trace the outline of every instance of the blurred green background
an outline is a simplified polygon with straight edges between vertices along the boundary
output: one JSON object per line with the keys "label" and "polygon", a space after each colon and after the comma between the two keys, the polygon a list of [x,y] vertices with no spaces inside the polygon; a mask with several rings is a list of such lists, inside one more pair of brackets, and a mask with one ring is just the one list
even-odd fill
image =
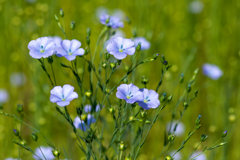
{"label": "blurred green background", "polygon": [[[54,14],[58,14],[61,7],[65,14],[64,19],[67,36],[71,37],[70,22],[74,20],[76,24],[73,37],[82,42],[82,47],[86,48],[86,28],[90,27],[92,31],[91,38],[92,51],[103,26],[100,24],[98,15],[99,7],[107,9],[112,14],[117,8],[132,20],[131,26],[125,21],[124,28],[120,30],[124,33],[126,38],[131,38],[134,29],[138,36],[142,36],[151,42],[151,48],[140,55],[145,58],[157,53],[164,54],[169,63],[173,65],[169,72],[165,73],[159,94],[165,93],[174,95],[173,101],[161,112],[159,120],[153,127],[141,152],[139,159],[152,159],[158,156],[163,146],[163,140],[166,123],[171,120],[171,113],[181,94],[185,89],[187,83],[191,78],[195,69],[199,68],[200,70],[193,88],[199,90],[199,96],[191,103],[181,122],[186,126],[184,136],[177,137],[171,150],[177,149],[182,141],[193,128],[196,117],[200,114],[202,115],[202,127],[181,152],[185,156],[189,155],[199,141],[201,133],[209,134],[209,138],[200,146],[200,150],[206,146],[210,146],[218,140],[224,130],[228,130],[228,136],[224,139],[228,144],[206,154],[209,159],[225,160],[230,159],[240,159],[239,144],[240,138],[238,121],[240,101],[239,83],[240,79],[239,75],[240,41],[240,1],[234,0],[200,0],[194,5],[192,0],[174,0],[170,1],[156,0],[101,0],[95,1],[71,0],[67,1],[63,0],[0,0],[0,78],[0,89],[6,89],[9,95],[8,101],[3,104],[5,113],[17,114],[16,107],[17,103],[23,104],[25,113],[56,146],[60,148],[64,147],[71,159],[82,159],[82,154],[75,143],[75,138],[71,128],[55,110],[54,105],[49,100],[51,85],[37,60],[29,56],[28,44],[31,40],[46,36],[57,36],[64,37],[54,18]],[[11,141],[15,138],[12,129],[21,127],[19,123],[8,117],[0,115],[0,159],[18,156],[18,147]],[[144,76],[150,79],[148,87],[154,90],[161,76],[161,65],[159,60],[141,66],[136,70],[135,84],[142,88],[140,77]],[[53,63],[59,85],[68,84],[77,85],[73,76],[60,66],[59,62],[70,63],[64,59],[60,59]],[[201,67],[205,63],[212,63],[218,65],[223,72],[223,76],[215,81],[203,75]],[[22,136],[34,150],[38,145],[31,139],[32,130],[23,125]],[[21,86],[12,85],[10,76],[14,73],[24,73],[25,83]],[[72,117],[76,116],[76,106],[80,105],[80,100],[74,100],[68,109]],[[108,115],[109,128],[114,127],[106,106],[101,113],[102,116]],[[31,159],[32,155],[28,152],[22,151],[22,159]],[[114,75],[114,79],[120,79],[124,74],[123,69]],[[181,74],[184,73],[185,80],[182,85],[177,85]],[[41,145],[46,146],[44,139],[40,136],[39,141]],[[123,60],[123,65],[130,65],[127,60]],[[112,79],[111,86],[116,83]],[[117,101],[113,94],[113,102]],[[26,117],[25,122],[31,123]],[[178,109],[183,109],[181,104]],[[180,118],[178,113],[176,119]]]}

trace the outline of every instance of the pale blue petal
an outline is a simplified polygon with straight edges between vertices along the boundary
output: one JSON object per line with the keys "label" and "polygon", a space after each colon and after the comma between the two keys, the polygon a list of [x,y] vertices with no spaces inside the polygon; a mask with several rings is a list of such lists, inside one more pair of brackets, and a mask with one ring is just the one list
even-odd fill
{"label": "pale blue petal", "polygon": [[135,52],[135,47],[130,47],[132,48],[129,48],[123,51],[122,53],[128,54],[129,55],[133,55]]}
{"label": "pale blue petal", "polygon": [[57,53],[58,54],[62,56],[64,56],[68,54],[68,52],[67,52],[62,48],[60,47],[56,49]]}
{"label": "pale blue petal", "polygon": [[72,93],[73,93],[74,89],[74,87],[68,84],[65,84],[63,87],[63,93],[61,93],[65,96],[63,97],[66,98]]}
{"label": "pale blue petal", "polygon": [[57,106],[58,105],[62,107],[69,105],[71,103],[68,101],[60,101],[62,102],[57,102]]}
{"label": "pale blue petal", "polygon": [[61,100],[61,98],[55,95],[50,95],[50,101],[54,103],[62,101]]}
{"label": "pale blue petal", "polygon": [[35,50],[30,50],[29,54],[30,54],[31,57],[38,59],[42,58],[41,53],[39,51]]}
{"label": "pale blue petal", "polygon": [[76,55],[68,55],[68,54],[64,56],[67,60],[71,61],[75,59],[76,57]]}
{"label": "pale blue petal", "polygon": [[123,48],[126,49],[130,48],[134,46],[134,42],[130,39],[124,39],[123,42]]}
{"label": "pale blue petal", "polygon": [[84,49],[80,48],[73,53],[75,55],[81,56],[84,55]]}
{"label": "pale blue petal", "polygon": [[60,86],[55,86],[50,92],[51,94],[56,96],[60,98],[62,98],[62,87]]}
{"label": "pale blue petal", "polygon": [[[127,54],[123,52],[112,52],[113,56],[117,59],[121,60],[127,57]],[[109,52],[110,54],[112,53],[110,52]]]}
{"label": "pale blue petal", "polygon": [[79,40],[73,39],[71,42],[71,51],[74,52],[79,48],[80,48],[81,44],[81,42],[77,41]]}
{"label": "pale blue petal", "polygon": [[71,46],[71,41],[69,40],[64,40],[62,41],[61,42],[61,46],[65,51],[69,52],[69,50]]}
{"label": "pale blue petal", "polygon": [[29,50],[39,50],[40,49],[40,45],[34,40],[33,40],[29,42],[28,47]]}
{"label": "pale blue petal", "polygon": [[66,101],[72,101],[74,99],[78,98],[78,94],[75,92],[71,93],[66,99]]}

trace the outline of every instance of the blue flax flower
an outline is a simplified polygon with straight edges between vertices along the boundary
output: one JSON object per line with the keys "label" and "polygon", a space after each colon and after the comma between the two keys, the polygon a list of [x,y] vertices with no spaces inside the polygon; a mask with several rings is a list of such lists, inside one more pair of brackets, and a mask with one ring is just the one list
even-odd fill
{"label": "blue flax flower", "polygon": [[143,96],[143,100],[138,102],[139,106],[140,106],[144,109],[148,110],[152,108],[154,109],[158,107],[160,104],[160,102],[158,98],[159,96],[160,95],[153,90],[149,90],[144,88],[145,89],[140,89],[141,93],[142,91]]}
{"label": "blue flax flower", "polygon": [[70,85],[67,84],[62,87],[60,86],[56,86],[51,90],[50,101],[54,103],[58,103],[56,104],[62,107],[69,105],[71,100],[78,98],[78,94],[75,92],[74,91],[74,87],[73,87]]}
{"label": "blue flax flower", "polygon": [[134,40],[135,46],[136,48],[139,42],[141,45],[141,50],[146,50],[150,48],[150,42],[148,41],[143,37],[136,37]]}
{"label": "blue flax flower", "polygon": [[122,29],[124,25],[122,21],[121,23],[119,18],[114,16],[110,16],[106,14],[104,14],[100,16],[100,21],[102,24],[112,28],[115,29],[121,27]]}
{"label": "blue flax flower", "polygon": [[144,100],[143,99],[143,95],[139,90],[139,88],[131,83],[132,84],[126,85],[128,84],[122,84],[117,88],[116,97],[120,99],[124,99],[127,103],[133,104],[135,102]]}
{"label": "blue flax flower", "polygon": [[65,40],[61,41],[60,45],[62,46],[57,49],[57,55],[59,55],[64,56],[67,60],[71,61],[75,59],[77,57],[75,56],[80,56],[84,55],[84,49],[80,48],[81,44],[82,43],[77,40],[73,39],[74,40],[69,41],[71,40]]}
{"label": "blue flax flower", "polygon": [[205,64],[202,66],[203,74],[208,77],[214,80],[216,80],[220,78],[223,74],[223,73],[219,67],[215,65],[206,63],[207,64]]}
{"label": "blue flax flower", "polygon": [[[84,109],[85,113],[91,113],[92,109],[92,106],[89,104],[88,104],[84,106]],[[96,111],[97,112],[101,110],[101,108],[99,104],[96,106],[95,112]]]}
{"label": "blue flax flower", "polygon": [[135,52],[134,42],[130,39],[125,39],[121,37],[115,37],[117,38],[113,38],[109,44],[108,44],[106,48],[107,48],[107,51],[117,59],[123,59],[128,55],[133,55]]}
{"label": "blue flax flower", "polygon": [[86,131],[89,129],[91,124],[96,122],[96,120],[92,114],[88,114],[87,117],[86,121],[81,120],[79,117],[76,117],[74,120],[74,124],[75,128],[78,128],[85,132]]}
{"label": "blue flax flower", "polygon": [[[33,155],[33,157],[35,160],[39,160],[39,158],[44,159],[46,159],[44,157],[46,157],[47,160],[51,160],[55,159],[55,158],[52,152],[53,149],[50,147],[46,147],[40,146],[40,148],[36,148],[35,153],[37,155]],[[40,149],[41,147],[41,151]],[[44,156],[43,155],[44,153]]]}
{"label": "blue flax flower", "polygon": [[30,41],[28,45],[28,49],[30,50],[29,54],[34,58],[38,59],[42,58],[46,58],[53,55],[54,53],[54,51],[56,46],[54,42],[50,39],[47,37],[42,37],[40,38],[39,38],[35,40]]}

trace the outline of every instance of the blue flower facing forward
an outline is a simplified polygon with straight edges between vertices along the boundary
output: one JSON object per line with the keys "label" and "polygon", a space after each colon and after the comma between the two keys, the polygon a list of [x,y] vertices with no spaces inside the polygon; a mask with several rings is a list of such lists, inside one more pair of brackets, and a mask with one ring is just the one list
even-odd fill
{"label": "blue flower facing forward", "polygon": [[47,37],[42,37],[40,38],[39,38],[35,40],[30,41],[28,45],[28,49],[30,50],[29,53],[31,57],[38,59],[42,58],[46,58],[53,55],[54,53],[55,48],[56,46],[54,42],[50,39]]}
{"label": "blue flower facing forward", "polygon": [[141,93],[142,91],[143,96],[143,100],[138,102],[139,106],[140,106],[144,109],[148,110],[152,108],[154,109],[158,107],[160,104],[160,102],[158,98],[159,96],[160,95],[153,90],[149,90],[144,88],[145,89],[140,89]]}
{"label": "blue flower facing forward", "polygon": [[112,28],[115,29],[121,27],[122,29],[124,25],[123,22],[120,22],[120,18],[114,16],[110,16],[106,14],[103,14],[102,16],[101,14],[100,21],[102,24]]}
{"label": "blue flower facing forward", "polygon": [[75,92],[74,91],[74,87],[70,85],[67,84],[62,87],[60,86],[56,86],[51,90],[50,101],[54,103],[58,103],[56,104],[62,107],[69,105],[71,100],[78,98],[78,94]]}
{"label": "blue flower facing forward", "polygon": [[128,55],[133,55],[135,52],[134,42],[130,39],[125,39],[121,37],[115,37],[117,38],[113,38],[109,44],[108,44],[106,48],[109,53],[109,54],[113,55],[116,59],[120,59],[120,60],[125,58]]}
{"label": "blue flower facing forward", "polygon": [[84,55],[84,49],[80,48],[81,44],[82,43],[77,40],[73,39],[74,40],[69,41],[71,40],[65,40],[61,41],[60,45],[62,46],[57,49],[57,55],[59,55],[64,56],[67,60],[71,61],[75,59],[77,57],[75,56],[80,56]]}
{"label": "blue flower facing forward", "polygon": [[132,104],[138,101],[142,101],[143,99],[143,95],[139,90],[139,88],[131,83],[132,84],[126,85],[128,84],[123,84],[118,87],[117,90],[116,94],[117,98],[122,99],[123,99],[128,103]]}

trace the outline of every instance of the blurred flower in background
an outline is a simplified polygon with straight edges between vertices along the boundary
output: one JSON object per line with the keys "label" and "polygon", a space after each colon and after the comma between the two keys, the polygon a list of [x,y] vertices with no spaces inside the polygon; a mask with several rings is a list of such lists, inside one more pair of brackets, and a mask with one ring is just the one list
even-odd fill
{"label": "blurred flower in background", "polygon": [[[207,155],[203,154],[200,153],[203,153],[201,151],[198,151],[194,152],[190,158],[194,158],[195,160],[207,160],[206,156]],[[199,155],[199,156],[195,158],[193,157],[197,156],[198,155]],[[199,154],[201,154],[200,156]]]}
{"label": "blurred flower in background", "polygon": [[77,116],[74,120],[74,125],[75,127],[80,129],[85,132],[85,131],[89,129],[91,124],[96,122],[96,120],[93,115],[89,114],[87,116],[83,115],[81,115],[81,119]]}
{"label": "blurred flower in background", "polygon": [[24,73],[20,72],[14,72],[12,73],[11,73],[10,77],[10,81],[12,86],[17,87],[23,86],[26,82],[26,77]]}
{"label": "blurred flower in background", "polygon": [[141,50],[146,50],[150,48],[150,42],[148,41],[143,37],[136,37],[134,40],[135,46],[136,48],[139,43],[141,44]]}
{"label": "blurred flower in background", "polygon": [[[178,121],[173,121],[172,124],[172,126],[170,121],[169,123],[168,121],[167,125],[166,130],[167,128],[167,133],[170,129],[170,133],[173,133],[177,136],[182,136],[184,134],[185,130],[185,125],[184,124],[180,122],[177,126],[176,130],[174,133],[174,128]],[[171,126],[171,130],[170,127]]]}
{"label": "blurred flower in background", "polygon": [[9,95],[7,91],[8,90],[3,89],[0,89],[0,104],[2,104],[8,101],[9,97]]}
{"label": "blurred flower in background", "polygon": [[216,80],[220,78],[223,74],[222,70],[217,66],[216,65],[205,63],[207,64],[205,64],[202,66],[203,74],[208,77],[214,80]]}
{"label": "blurred flower in background", "polygon": [[[53,149],[50,147],[46,147],[40,146],[40,148],[37,148],[35,151],[35,153],[37,156],[33,155],[33,157],[35,160],[39,160],[38,156],[39,158],[40,157],[42,159],[52,160],[55,159],[55,158],[52,152]],[[41,147],[41,151],[40,149]],[[44,157],[43,155],[44,153]]]}
{"label": "blurred flower in background", "polygon": [[6,160],[20,160],[22,159],[14,158],[8,157],[10,158],[3,159]]}
{"label": "blurred flower in background", "polygon": [[[182,158],[182,154],[179,152],[177,152],[174,156],[174,160],[181,160]],[[170,152],[170,155],[173,156],[173,154],[177,151],[175,150],[174,150]]]}
{"label": "blurred flower in background", "polygon": [[124,27],[124,23],[120,21],[120,18],[114,16],[110,16],[106,14],[102,15],[101,14],[100,20],[101,24],[105,25],[114,29],[121,27],[122,28]]}
{"label": "blurred flower in background", "polygon": [[115,32],[112,36],[111,34],[110,38],[105,42],[104,47],[105,49],[106,47],[111,41],[113,39],[117,37],[121,37],[125,38],[125,33],[123,31],[119,30],[115,30]]}
{"label": "blurred flower in background", "polygon": [[125,14],[121,9],[114,9],[112,13],[109,9],[108,9],[102,6],[100,8],[99,6],[96,10],[96,16],[100,18],[102,15],[107,15],[111,14],[112,16],[117,17],[121,20],[124,20],[126,15]]}
{"label": "blurred flower in background", "polygon": [[204,7],[204,5],[201,1],[197,0],[192,1],[189,5],[189,8],[190,12],[194,14],[198,14],[202,12]]}

